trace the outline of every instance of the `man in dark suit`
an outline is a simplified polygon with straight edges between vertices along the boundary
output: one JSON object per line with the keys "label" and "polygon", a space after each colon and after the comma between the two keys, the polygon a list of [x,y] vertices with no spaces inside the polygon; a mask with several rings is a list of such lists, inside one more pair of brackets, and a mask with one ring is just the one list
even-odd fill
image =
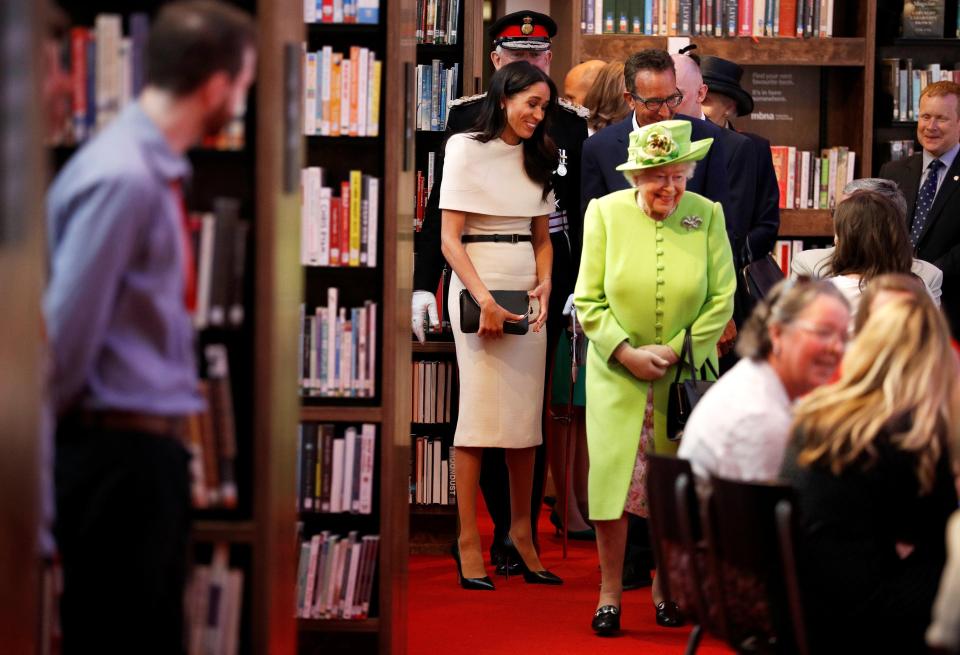
{"label": "man in dark suit", "polygon": [[889,162],[881,168],[880,177],[896,181],[907,199],[910,237],[915,250],[915,257],[933,264],[943,271],[942,304],[955,338],[960,334],[960,158],[957,153],[960,149],[960,85],[950,81],[941,81],[929,85],[923,90],[919,103],[917,138],[924,151],[903,160]]}
{"label": "man in dark suit", "polygon": [[[552,291],[547,323],[548,343],[548,362],[552,362],[555,347],[566,321],[562,314],[564,304],[572,293],[579,265],[582,220],[579,192],[581,146],[587,136],[586,117],[590,114],[587,110],[562,98],[557,98],[558,110],[554,112],[547,130],[557,147],[559,160],[552,179],[558,206],[549,219],[549,229],[553,248]],[[413,331],[423,342],[425,323],[438,324],[435,295],[445,262],[440,247],[441,213],[439,206],[439,192],[442,180],[442,160],[438,157],[432,190],[427,203],[422,229],[415,237],[414,291],[412,299]],[[551,39],[557,32],[556,23],[548,16],[536,12],[520,11],[505,15],[488,28],[495,49],[489,54],[495,68],[523,59],[548,73],[552,57]],[[512,550],[509,542],[510,512],[508,478],[503,449],[484,448],[480,484],[486,505],[494,523],[494,538],[491,548],[491,561],[501,573],[507,565],[504,556]],[[477,119],[484,94],[456,99],[451,104],[447,125],[447,135],[469,130]],[[545,467],[545,444],[540,444],[536,453],[531,513],[532,525],[536,528],[543,494]],[[513,555],[511,571],[520,567],[520,558]]]}

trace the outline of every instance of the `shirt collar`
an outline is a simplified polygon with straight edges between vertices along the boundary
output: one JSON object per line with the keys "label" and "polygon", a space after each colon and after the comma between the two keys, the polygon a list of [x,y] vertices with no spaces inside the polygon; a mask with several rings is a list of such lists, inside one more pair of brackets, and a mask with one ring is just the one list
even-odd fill
{"label": "shirt collar", "polygon": [[191,167],[188,159],[173,150],[155,122],[147,116],[138,102],[134,101],[130,103],[118,119],[128,124],[132,129],[135,139],[139,141],[146,161],[157,174],[167,181],[181,180],[189,177],[191,173]]}
{"label": "shirt collar", "polygon": [[637,131],[641,128],[640,127],[637,120],[635,111],[633,111],[632,113],[631,111],[631,116],[633,131]]}
{"label": "shirt collar", "polygon": [[935,157],[924,149],[922,155],[923,171],[926,171],[929,165],[935,158],[940,160],[944,165],[943,172],[945,173],[952,165],[960,149],[960,142],[941,156],[939,157]]}

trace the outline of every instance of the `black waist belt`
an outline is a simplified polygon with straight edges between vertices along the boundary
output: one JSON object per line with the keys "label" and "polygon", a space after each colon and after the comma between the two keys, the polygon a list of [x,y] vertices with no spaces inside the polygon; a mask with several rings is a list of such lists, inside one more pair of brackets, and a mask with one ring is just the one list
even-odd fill
{"label": "black waist belt", "polygon": [[528,242],[532,241],[531,235],[513,234],[493,234],[491,235],[463,235],[460,240],[464,243],[489,242],[498,243],[509,243]]}
{"label": "black waist belt", "polygon": [[155,415],[129,411],[111,410],[77,410],[60,419],[63,424],[86,429],[112,431],[128,431],[151,434],[157,436],[176,438],[186,442],[188,435],[188,420],[186,416],[169,416]]}

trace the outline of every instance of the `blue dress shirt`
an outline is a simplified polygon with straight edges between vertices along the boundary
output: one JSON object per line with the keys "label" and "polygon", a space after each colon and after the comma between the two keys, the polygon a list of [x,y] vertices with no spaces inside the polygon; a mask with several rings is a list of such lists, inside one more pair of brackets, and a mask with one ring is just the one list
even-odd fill
{"label": "blue dress shirt", "polygon": [[184,256],[180,208],[171,184],[188,176],[191,168],[185,157],[173,151],[156,125],[135,102],[70,160],[54,181],[47,198],[47,222],[51,277],[44,298],[44,309],[54,361],[51,389],[58,413],[73,409],[114,409],[175,416],[202,410],[204,404],[198,393],[193,327],[184,303]]}

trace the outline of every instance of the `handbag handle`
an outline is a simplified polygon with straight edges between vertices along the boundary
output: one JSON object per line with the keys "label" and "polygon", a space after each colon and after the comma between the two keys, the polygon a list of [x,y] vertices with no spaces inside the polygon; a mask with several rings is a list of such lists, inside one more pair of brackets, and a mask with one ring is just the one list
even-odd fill
{"label": "handbag handle", "polygon": [[[680,365],[677,366],[674,383],[679,383],[682,368],[682,364],[686,363],[689,367],[692,373],[692,380],[697,381],[697,370],[694,365],[694,360],[690,328],[686,328],[684,339],[679,359]],[[711,361],[707,358],[700,370],[701,379],[706,379],[706,371],[704,367],[708,368],[715,378],[720,378]]]}

